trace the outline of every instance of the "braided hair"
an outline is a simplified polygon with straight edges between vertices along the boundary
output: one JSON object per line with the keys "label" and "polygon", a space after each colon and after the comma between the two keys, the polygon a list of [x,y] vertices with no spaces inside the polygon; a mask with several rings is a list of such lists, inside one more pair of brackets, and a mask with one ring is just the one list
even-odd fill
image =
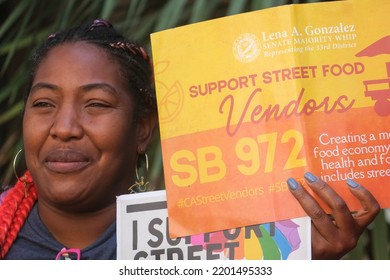
{"label": "braided hair", "polygon": [[[98,19],[83,25],[59,32],[51,34],[43,44],[36,50],[31,59],[31,70],[28,85],[28,90],[25,96],[25,101],[27,100],[31,86],[39,66],[53,48],[65,43],[86,42],[97,46],[118,63],[121,69],[121,73],[127,84],[129,91],[133,96],[134,100],[137,105],[134,117],[135,121],[156,114],[157,110],[156,99],[153,84],[152,67],[150,58],[144,49],[135,43],[129,41],[117,32],[108,21]],[[37,199],[37,191],[29,171],[26,172],[13,187],[8,190],[5,196],[0,199],[0,259],[4,259],[8,251],[12,245]]]}
{"label": "braided hair", "polygon": [[27,171],[22,178],[18,180],[14,187],[6,191],[6,194],[0,205],[0,260],[4,258],[15,239],[37,199],[37,193],[29,172]]}

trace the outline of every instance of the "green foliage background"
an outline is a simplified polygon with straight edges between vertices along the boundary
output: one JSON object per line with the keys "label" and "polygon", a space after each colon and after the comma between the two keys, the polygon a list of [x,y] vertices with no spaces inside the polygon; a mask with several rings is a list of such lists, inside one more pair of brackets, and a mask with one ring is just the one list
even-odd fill
{"label": "green foliage background", "polygon": [[[315,2],[325,2],[318,0],[295,0],[291,1],[285,0],[163,0],[62,0],[55,1],[45,0],[0,0],[0,147],[0,185],[14,184],[15,178],[12,166],[14,156],[23,145],[22,141],[21,118],[23,107],[23,94],[25,90],[25,84],[28,73],[27,61],[34,48],[50,34],[58,30],[82,23],[89,19],[104,18],[112,22],[115,27],[128,37],[133,39],[150,48],[149,33],[160,31],[165,29],[215,18],[282,5]],[[389,248],[389,226],[385,221],[385,213],[383,210],[371,226],[363,235],[356,249],[346,256],[347,259],[390,259]],[[148,153],[152,164],[150,168],[152,184],[164,188],[160,145],[157,131]],[[23,160],[18,167],[23,170]]]}

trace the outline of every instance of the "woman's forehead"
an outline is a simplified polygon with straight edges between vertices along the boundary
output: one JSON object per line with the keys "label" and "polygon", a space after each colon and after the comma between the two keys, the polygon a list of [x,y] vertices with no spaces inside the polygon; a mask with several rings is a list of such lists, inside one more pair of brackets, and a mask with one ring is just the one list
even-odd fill
{"label": "woman's forehead", "polygon": [[52,59],[69,59],[69,58],[73,59],[77,58],[80,60],[74,60],[73,63],[82,63],[86,61],[84,60],[89,60],[89,62],[94,63],[98,62],[103,63],[115,63],[109,57],[108,53],[102,48],[94,44],[83,41],[78,41],[76,42],[68,42],[55,46],[49,51],[44,59],[45,60],[49,58]]}
{"label": "woman's forehead", "polygon": [[79,79],[106,79],[110,80],[114,83],[124,85],[125,81],[124,82],[120,74],[120,66],[108,53],[98,46],[85,42],[73,42],[59,45],[50,50],[46,56],[38,66],[34,81],[43,77],[53,79],[59,78],[59,74],[68,76],[69,77],[76,77]]}

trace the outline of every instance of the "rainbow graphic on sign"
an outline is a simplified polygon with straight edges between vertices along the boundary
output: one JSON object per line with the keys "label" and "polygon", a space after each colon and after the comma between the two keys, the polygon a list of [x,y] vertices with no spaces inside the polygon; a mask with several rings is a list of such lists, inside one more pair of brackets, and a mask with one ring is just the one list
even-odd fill
{"label": "rainbow graphic on sign", "polygon": [[[221,231],[210,233],[208,240],[205,241],[205,235],[202,234],[191,236],[191,241],[192,245],[202,245],[205,250],[207,245],[208,244],[212,243],[217,244],[225,244],[233,241],[239,245],[233,249],[221,248],[219,252],[223,253],[227,259],[265,260],[287,260],[291,253],[299,249],[301,242],[298,229],[299,225],[290,220],[284,220],[250,227],[250,230],[245,230],[246,228],[242,228],[231,230],[227,235],[227,231]],[[226,235],[231,236],[235,238],[228,238]]]}

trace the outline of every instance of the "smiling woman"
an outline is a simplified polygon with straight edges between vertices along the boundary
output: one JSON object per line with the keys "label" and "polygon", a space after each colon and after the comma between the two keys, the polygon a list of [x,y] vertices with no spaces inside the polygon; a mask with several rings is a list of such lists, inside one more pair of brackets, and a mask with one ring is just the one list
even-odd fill
{"label": "smiling woman", "polygon": [[[60,258],[71,249],[78,251],[82,259],[116,259],[115,213],[116,197],[127,192],[129,187],[134,184],[138,156],[144,154],[151,137],[156,121],[156,106],[151,77],[151,64],[148,56],[142,48],[120,36],[106,20],[96,20],[83,26],[54,34],[37,50],[32,62],[30,89],[26,97],[23,120],[24,152],[28,170],[15,187],[9,190],[0,208],[0,225],[7,230],[0,232],[1,258],[14,259],[49,259]],[[10,207],[17,198],[17,207]]]}

